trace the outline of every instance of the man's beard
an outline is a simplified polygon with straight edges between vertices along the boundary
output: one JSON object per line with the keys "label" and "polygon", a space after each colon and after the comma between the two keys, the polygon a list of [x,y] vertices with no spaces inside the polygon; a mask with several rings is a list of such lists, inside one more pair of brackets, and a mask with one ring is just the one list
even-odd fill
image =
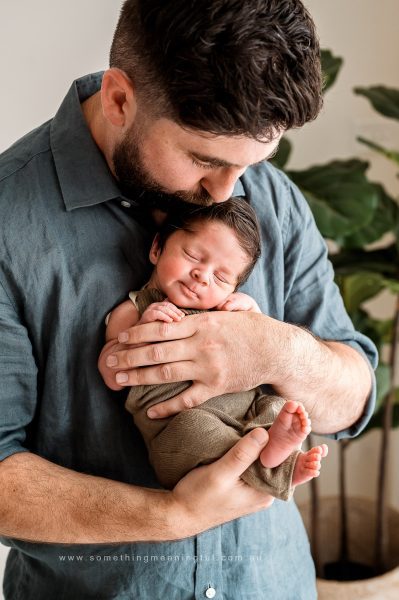
{"label": "man's beard", "polygon": [[178,191],[172,194],[165,191],[148,172],[144,165],[140,152],[139,137],[132,127],[115,149],[112,158],[115,175],[123,195],[135,201],[143,208],[149,211],[156,208],[164,212],[172,210],[187,209],[189,205],[209,206],[215,202],[205,189],[198,193],[183,191]]}

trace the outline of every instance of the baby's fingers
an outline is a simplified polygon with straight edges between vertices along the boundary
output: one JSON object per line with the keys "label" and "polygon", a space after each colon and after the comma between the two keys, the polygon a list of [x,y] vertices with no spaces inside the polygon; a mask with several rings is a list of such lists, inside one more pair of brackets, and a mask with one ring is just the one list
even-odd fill
{"label": "baby's fingers", "polygon": [[171,316],[167,314],[167,312],[160,309],[151,309],[151,311],[149,311],[145,314],[144,315],[143,322],[149,322],[160,321],[170,323],[174,320]]}
{"label": "baby's fingers", "polygon": [[216,307],[218,309],[216,310],[225,311],[229,311],[233,310],[232,301],[233,303],[233,301],[229,299],[225,301],[224,301]]}
{"label": "baby's fingers", "polygon": [[182,316],[171,310],[164,308],[159,308],[161,309],[156,309],[154,310],[155,320],[166,322],[180,321],[182,317]]}
{"label": "baby's fingers", "polygon": [[172,317],[173,320],[177,321],[184,317],[185,313],[173,304],[168,301],[164,301],[159,307],[162,311],[165,311],[165,313]]}
{"label": "baby's fingers", "polygon": [[218,310],[230,311],[241,311],[246,309],[243,306],[242,302],[233,298],[228,300],[218,307]]}

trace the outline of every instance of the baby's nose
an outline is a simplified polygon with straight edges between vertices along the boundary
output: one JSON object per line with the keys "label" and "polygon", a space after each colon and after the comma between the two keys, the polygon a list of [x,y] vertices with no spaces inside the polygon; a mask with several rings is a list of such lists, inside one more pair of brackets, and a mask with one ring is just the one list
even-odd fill
{"label": "baby's nose", "polygon": [[200,269],[194,269],[192,272],[192,276],[193,276],[195,280],[202,284],[208,284],[209,280],[209,278],[208,274],[204,271]]}

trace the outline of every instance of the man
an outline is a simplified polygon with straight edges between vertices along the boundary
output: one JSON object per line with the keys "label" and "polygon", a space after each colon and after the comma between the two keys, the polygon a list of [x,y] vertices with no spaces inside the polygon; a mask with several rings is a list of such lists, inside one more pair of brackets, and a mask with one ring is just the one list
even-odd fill
{"label": "man", "polygon": [[[304,530],[294,503],[275,502],[245,485],[239,477],[267,444],[267,434],[259,428],[247,436],[215,464],[192,471],[170,492],[159,489],[147,460],[145,448],[123,407],[126,385],[190,379],[194,385],[179,397],[157,407],[156,418],[188,408],[222,393],[271,384],[284,398],[302,401],[311,415],[314,430],[339,437],[357,434],[368,420],[373,404],[371,374],[365,355],[375,364],[373,344],[353,330],[334,285],[325,247],[304,199],[282,174],[263,162],[274,153],[283,132],[315,118],[321,105],[319,51],[312,22],[299,0],[126,0],[111,48],[110,70],[75,81],[54,119],[16,143],[0,159],[0,216],[3,227],[1,250],[0,296],[2,388],[1,397],[0,532],[11,549],[5,576],[5,598],[269,598],[310,600],[315,597],[314,573]],[[182,201],[202,204],[225,201],[233,193],[254,205],[261,223],[263,257],[243,289],[256,299],[264,314],[209,313],[168,325],[146,324],[125,333],[119,350],[101,368],[115,383],[115,393],[105,387],[95,364],[103,343],[105,314],[149,278],[148,249],[155,228],[150,216]]]}

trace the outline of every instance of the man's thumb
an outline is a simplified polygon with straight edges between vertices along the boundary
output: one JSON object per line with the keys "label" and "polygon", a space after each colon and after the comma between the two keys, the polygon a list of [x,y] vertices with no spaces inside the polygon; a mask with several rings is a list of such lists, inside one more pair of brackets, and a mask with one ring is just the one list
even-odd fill
{"label": "man's thumb", "polygon": [[267,443],[269,438],[267,431],[262,428],[256,428],[247,434],[232,447],[218,462],[223,469],[223,473],[233,477],[239,478],[244,471],[256,460]]}

